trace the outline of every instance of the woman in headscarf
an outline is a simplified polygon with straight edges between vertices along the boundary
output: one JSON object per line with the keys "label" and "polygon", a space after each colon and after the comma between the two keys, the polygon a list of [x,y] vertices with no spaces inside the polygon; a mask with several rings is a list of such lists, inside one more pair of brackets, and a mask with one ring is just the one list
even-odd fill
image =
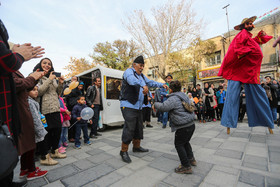
{"label": "woman in headscarf", "polygon": [[209,84],[207,83],[204,84],[204,89],[202,90],[202,94],[203,102],[205,103],[206,107],[206,115],[208,118],[208,122],[215,121],[216,121],[215,119],[215,115],[214,108],[212,108],[216,105],[213,95],[214,97],[214,90],[210,87],[209,89]]}
{"label": "woman in headscarf", "polygon": [[[40,145],[39,150],[45,146],[46,150],[40,151],[41,157],[40,163],[44,165],[54,165],[59,163],[51,158],[65,158],[67,154],[62,154],[58,152],[58,147],[61,133],[62,125],[60,114],[60,104],[58,98],[61,93],[63,88],[64,78],[62,77],[58,77],[58,82],[56,79],[57,77],[53,74],[54,70],[52,61],[48,58],[44,58],[34,67],[33,71],[36,71],[38,69],[45,72],[45,76],[42,77],[39,81],[38,96],[40,97],[40,101],[41,113],[45,115],[48,126],[46,129],[48,133],[45,138],[44,143],[46,145]],[[49,150],[51,150],[51,154],[47,154]]]}

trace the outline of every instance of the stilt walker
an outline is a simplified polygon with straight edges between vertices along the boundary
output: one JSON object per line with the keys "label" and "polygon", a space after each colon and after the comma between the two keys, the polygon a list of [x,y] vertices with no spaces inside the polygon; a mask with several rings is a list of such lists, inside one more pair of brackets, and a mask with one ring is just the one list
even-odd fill
{"label": "stilt walker", "polygon": [[264,89],[260,86],[260,71],[263,55],[259,45],[263,44],[269,41],[273,37],[266,35],[265,31],[260,31],[256,37],[252,39],[252,34],[249,32],[255,27],[252,23],[256,20],[256,16],[243,19],[240,25],[234,27],[235,30],[241,30],[235,37],[231,43],[219,71],[218,75],[228,80],[227,96],[224,104],[223,115],[221,121],[221,125],[227,127],[227,134],[230,134],[230,128],[237,128],[238,115],[241,85],[244,84],[246,96],[246,107],[249,127],[262,126],[268,127],[270,134],[274,134],[272,130],[274,126],[272,114],[270,108],[269,102]]}

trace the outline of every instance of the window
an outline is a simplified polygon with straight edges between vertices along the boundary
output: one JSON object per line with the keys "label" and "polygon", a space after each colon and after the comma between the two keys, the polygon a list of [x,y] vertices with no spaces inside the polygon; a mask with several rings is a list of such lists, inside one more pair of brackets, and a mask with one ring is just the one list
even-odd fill
{"label": "window", "polygon": [[106,78],[106,87],[107,91],[106,95],[106,99],[112,99],[119,100],[121,85],[122,80],[117,78],[107,77]]}
{"label": "window", "polygon": [[208,62],[206,62],[208,66],[213,66],[214,65],[221,64],[221,51],[217,51],[219,52],[215,52],[214,56],[210,57],[207,61]]}

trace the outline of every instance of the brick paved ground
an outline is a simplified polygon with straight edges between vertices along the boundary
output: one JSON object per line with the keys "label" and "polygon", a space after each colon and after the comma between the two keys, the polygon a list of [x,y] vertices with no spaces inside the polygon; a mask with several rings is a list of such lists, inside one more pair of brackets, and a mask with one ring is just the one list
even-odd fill
{"label": "brick paved ground", "polygon": [[[59,160],[59,164],[55,166],[42,166],[38,163],[35,164],[50,171],[46,177],[34,180],[28,183],[28,187],[35,186],[53,186],[57,187],[68,186],[78,186],[95,187],[100,186],[129,187],[142,186],[140,187],[152,186],[161,187],[180,186],[184,187],[189,186],[236,186],[240,187],[255,186],[280,186],[280,129],[276,126],[274,130],[274,134],[270,135],[267,129],[262,127],[249,128],[246,123],[238,124],[238,129],[232,129],[230,135],[226,135],[226,128],[222,127],[219,121],[203,124],[196,124],[196,129],[191,142],[198,165],[193,168],[193,175],[184,175],[174,173],[174,168],[179,165],[179,160],[173,143],[175,134],[170,132],[170,128],[163,129],[154,121],[154,128],[144,129],[144,141],[142,141],[142,146],[151,150],[147,153],[133,153],[130,146],[129,153],[133,162],[129,164],[123,163],[119,154],[121,141],[120,140],[122,129],[116,128],[103,132],[103,136],[93,141],[92,146],[84,146],[79,150],[74,149],[72,143],[67,150],[67,158]],[[17,166],[15,173],[15,180],[18,180],[19,170]]]}

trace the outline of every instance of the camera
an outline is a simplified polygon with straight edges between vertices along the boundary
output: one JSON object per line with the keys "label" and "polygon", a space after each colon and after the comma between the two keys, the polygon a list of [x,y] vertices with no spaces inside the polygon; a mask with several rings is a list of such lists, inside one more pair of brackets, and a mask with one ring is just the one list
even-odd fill
{"label": "camera", "polygon": [[54,73],[51,73],[57,77],[61,77],[61,73],[59,72],[52,72]]}

